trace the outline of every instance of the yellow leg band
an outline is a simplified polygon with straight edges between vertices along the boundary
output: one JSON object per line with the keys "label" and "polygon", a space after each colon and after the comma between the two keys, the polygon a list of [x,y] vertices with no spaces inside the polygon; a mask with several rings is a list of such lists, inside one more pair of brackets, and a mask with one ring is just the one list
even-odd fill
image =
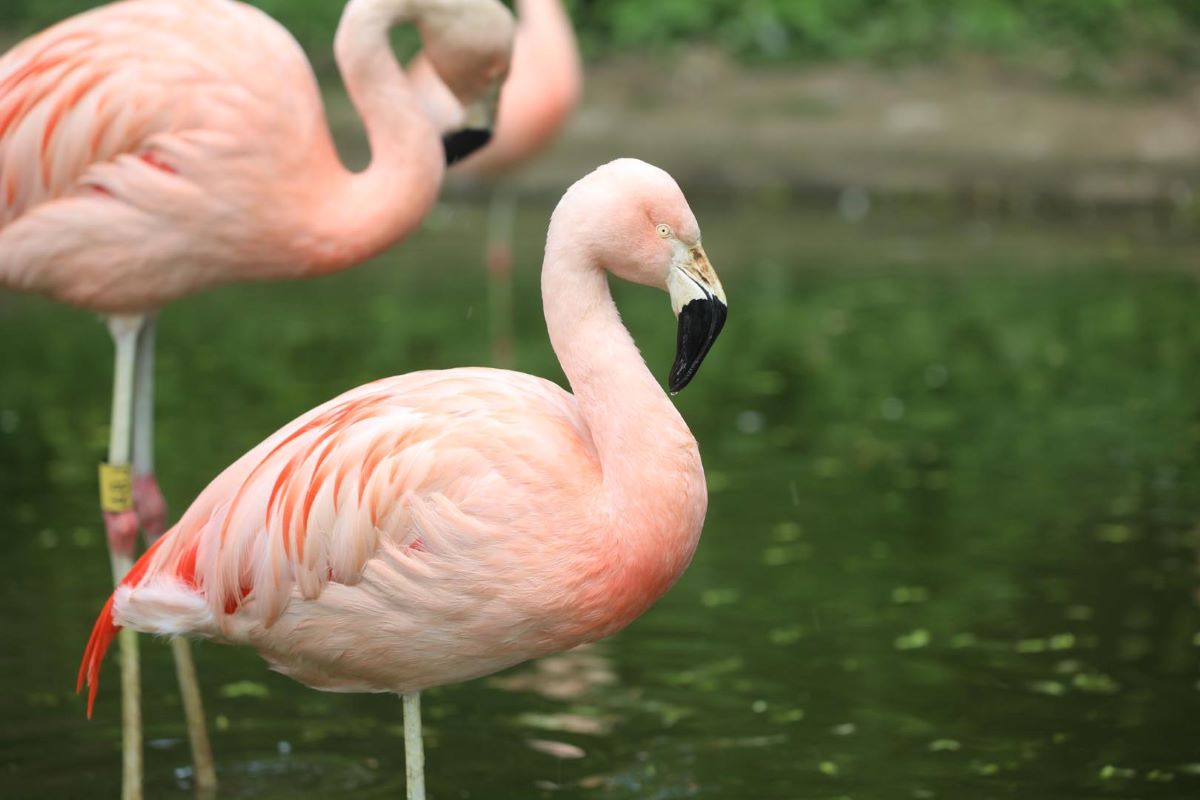
{"label": "yellow leg band", "polygon": [[132,480],[132,471],[130,465],[114,465],[103,463],[99,466],[100,499],[101,509],[105,512],[123,512],[133,509]]}

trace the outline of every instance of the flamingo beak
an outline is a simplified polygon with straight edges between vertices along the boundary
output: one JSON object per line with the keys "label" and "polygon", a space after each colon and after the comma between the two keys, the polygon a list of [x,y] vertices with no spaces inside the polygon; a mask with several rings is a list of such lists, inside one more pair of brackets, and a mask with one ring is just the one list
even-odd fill
{"label": "flamingo beak", "polygon": [[722,329],[727,317],[727,304],[723,289],[702,248],[698,244],[689,250],[686,257],[673,265],[668,276],[667,284],[673,307],[678,319],[677,353],[668,378],[668,385],[672,394],[678,393],[692,380]]}
{"label": "flamingo beak", "polygon": [[450,166],[464,159],[483,147],[490,142],[492,134],[490,130],[473,128],[464,128],[444,135],[443,137],[446,165]]}
{"label": "flamingo beak", "polygon": [[462,128],[443,135],[443,142],[447,166],[457,163],[487,145],[492,139],[495,118],[499,102],[500,82],[492,84],[481,99],[467,108]]}

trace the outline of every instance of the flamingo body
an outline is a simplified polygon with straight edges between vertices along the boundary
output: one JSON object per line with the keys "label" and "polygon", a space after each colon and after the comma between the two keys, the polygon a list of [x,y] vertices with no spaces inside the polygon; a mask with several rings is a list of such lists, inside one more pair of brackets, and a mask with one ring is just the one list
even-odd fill
{"label": "flamingo body", "polygon": [[[477,676],[616,632],[648,608],[682,574],[696,548],[708,504],[697,442],[662,389],[650,375],[609,296],[604,268],[628,279],[669,289],[680,324],[681,363],[689,365],[676,390],[688,381],[724,323],[724,295],[699,243],[699,230],[674,180],[644,163],[625,159],[600,168],[570,189],[552,219],[543,277],[547,327],[574,394],[542,379],[511,371],[471,368],[411,373],[361,386],[303,415],[254,448],[216,478],[168,533],[135,565],[98,618],[78,676],[95,692],[100,663],[118,625],[161,634],[191,634],[252,646],[275,668],[316,689],[408,693]],[[697,336],[699,308],[721,311]]]}

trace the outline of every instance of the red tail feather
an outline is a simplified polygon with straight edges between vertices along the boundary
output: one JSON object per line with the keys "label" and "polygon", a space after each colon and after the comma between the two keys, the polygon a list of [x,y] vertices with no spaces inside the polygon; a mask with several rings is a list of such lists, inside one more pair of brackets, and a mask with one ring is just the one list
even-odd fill
{"label": "red tail feather", "polygon": [[94,626],[86,647],[77,678],[76,692],[80,693],[86,680],[88,687],[87,717],[91,719],[98,686],[99,671],[106,652],[120,629],[113,621],[112,610],[115,597],[110,596],[103,608]]}
{"label": "red tail feather", "polygon": [[[98,680],[101,666],[107,651],[120,629],[113,617],[114,594],[109,597],[96,621],[84,652],[77,679],[76,692],[81,692],[85,683],[88,687],[88,698],[87,717],[91,719],[98,686]],[[150,560],[157,548],[171,536],[164,536],[149,547],[121,581],[119,586],[132,585],[140,581],[148,569]]]}

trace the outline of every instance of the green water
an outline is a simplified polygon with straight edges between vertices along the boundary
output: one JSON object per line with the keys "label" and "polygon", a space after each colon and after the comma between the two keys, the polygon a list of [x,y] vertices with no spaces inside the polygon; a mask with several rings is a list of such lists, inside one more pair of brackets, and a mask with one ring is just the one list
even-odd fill
{"label": "green water", "polygon": [[[730,323],[698,378],[677,400],[701,444],[712,490],[708,523],[693,567],[664,600],[625,632],[597,646],[425,696],[429,781],[432,798],[1116,798],[1200,797],[1200,639],[1195,544],[1200,515],[1200,304],[1192,247],[1147,228],[1047,231],[900,216],[851,227],[828,215],[699,203],[708,249],[730,295]],[[0,794],[6,797],[116,797],[119,783],[119,700],[111,664],[91,723],[72,690],[79,654],[109,584],[103,537],[94,507],[94,470],[106,443],[111,348],[102,327],[85,313],[6,295],[0,298],[0,598]],[[161,319],[158,448],[161,481],[176,513],[225,464],[291,417],[352,385],[412,369],[482,363],[487,354],[487,304],[478,264],[478,210],[441,210],[428,229],[396,254],[352,273],[296,285],[230,287],[174,305]],[[318,694],[268,671],[254,653],[205,643],[196,647],[223,792],[229,798],[400,797],[404,788],[399,702],[391,697]],[[166,643],[143,639],[148,797],[188,797],[190,784],[180,705]],[[533,203],[519,220],[518,368],[560,380],[538,311],[536,265],[547,209]],[[665,378],[675,334],[665,295],[621,286],[617,299],[654,371]]]}

